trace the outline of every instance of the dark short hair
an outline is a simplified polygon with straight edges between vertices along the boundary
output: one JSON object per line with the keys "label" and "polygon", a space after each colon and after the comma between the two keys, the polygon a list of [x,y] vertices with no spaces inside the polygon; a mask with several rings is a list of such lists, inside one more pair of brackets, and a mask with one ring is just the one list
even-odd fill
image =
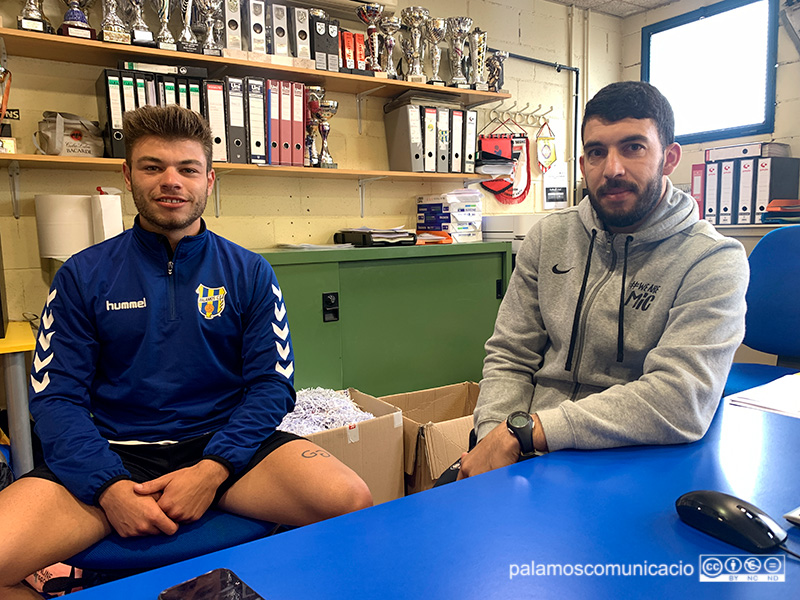
{"label": "dark short hair", "polygon": [[652,119],[656,126],[662,146],[665,148],[674,142],[674,114],[671,106],[668,101],[658,89],[647,82],[637,81],[626,81],[611,84],[601,89],[586,105],[584,113],[581,131],[583,137],[588,119],[595,118],[612,123],[626,118],[645,119]]}
{"label": "dark short hair", "polygon": [[134,146],[143,137],[152,136],[162,138],[166,140],[184,140],[197,141],[203,146],[207,164],[207,172],[212,168],[213,145],[211,129],[207,121],[200,114],[175,104],[166,106],[143,106],[135,110],[126,112],[123,117],[123,131],[125,146],[126,161],[129,166]]}

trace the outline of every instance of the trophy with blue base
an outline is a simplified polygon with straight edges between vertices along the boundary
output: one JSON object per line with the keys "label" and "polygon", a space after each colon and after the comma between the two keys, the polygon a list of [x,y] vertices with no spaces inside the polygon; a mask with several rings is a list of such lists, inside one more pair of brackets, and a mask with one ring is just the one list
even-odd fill
{"label": "trophy with blue base", "polygon": [[64,21],[58,29],[58,34],[61,35],[87,39],[96,39],[96,31],[88,25],[88,18],[85,12],[93,5],[95,0],[63,0],[68,7],[64,17]]}

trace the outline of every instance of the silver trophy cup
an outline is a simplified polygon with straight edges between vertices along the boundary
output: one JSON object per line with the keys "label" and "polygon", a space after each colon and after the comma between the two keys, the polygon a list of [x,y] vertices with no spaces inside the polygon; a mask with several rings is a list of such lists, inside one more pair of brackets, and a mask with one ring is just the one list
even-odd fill
{"label": "silver trophy cup", "polygon": [[178,41],[178,49],[185,52],[200,53],[200,44],[192,28],[192,20],[194,9],[194,0],[181,0],[180,6],[183,25]]}
{"label": "silver trophy cup", "polygon": [[129,27],[132,43],[137,45],[150,46],[155,46],[156,44],[154,35],[145,21],[143,17],[144,0],[123,0],[123,13],[126,17]]}
{"label": "silver trophy cup", "polygon": [[306,133],[304,147],[304,165],[312,167],[320,167],[320,158],[316,143],[316,134],[320,123],[317,115],[320,111],[320,102],[324,101],[325,90],[322,86],[306,86],[307,99],[306,108]]}
{"label": "silver trophy cup", "polygon": [[220,21],[218,16],[223,6],[223,0],[197,0],[197,5],[204,20],[205,26],[205,35],[202,47],[202,53],[211,56],[222,56],[222,47],[216,34],[216,30]]}
{"label": "silver trophy cup", "polygon": [[447,19],[447,37],[450,44],[451,82],[451,87],[468,88],[470,87],[463,71],[464,47],[465,41],[472,25],[472,18],[461,16],[459,17],[451,17]]}
{"label": "silver trophy cup", "polygon": [[323,168],[337,168],[338,165],[334,162],[329,150],[328,141],[330,130],[329,119],[333,117],[338,111],[338,102],[330,100],[321,100],[314,116],[319,121],[318,126],[322,144],[319,159],[319,166]]}
{"label": "silver trophy cup", "polygon": [[110,42],[130,44],[131,40],[130,30],[121,18],[119,14],[119,9],[117,0],[102,0],[103,15],[103,19],[101,23],[101,30],[99,36],[103,41]]}
{"label": "silver trophy cup", "polygon": [[160,26],[158,33],[156,35],[156,41],[160,49],[177,50],[177,45],[174,37],[169,29],[169,22],[170,16],[174,11],[177,4],[177,0],[151,0],[151,5],[158,15]]}
{"label": "silver trophy cup", "polygon": [[23,0],[23,8],[17,19],[17,23],[18,29],[48,33],[53,33],[54,29],[49,20],[44,13],[43,8],[43,0]]}
{"label": "silver trophy cup", "polygon": [[397,73],[392,56],[395,45],[394,35],[400,28],[402,24],[400,17],[392,16],[388,17],[382,17],[379,22],[379,28],[384,37],[384,54],[385,70],[389,78],[396,79]]}
{"label": "silver trophy cup", "polygon": [[447,30],[447,19],[430,17],[425,24],[425,37],[428,44],[429,52],[431,63],[431,77],[427,82],[428,84],[444,86],[446,81],[441,80],[439,76],[439,70],[441,62],[441,49],[438,44],[444,40]]}
{"label": "silver trophy cup", "polygon": [[356,13],[359,19],[367,25],[367,37],[369,52],[369,56],[367,59],[367,69],[376,72],[382,71],[380,60],[380,55],[379,30],[377,22],[381,17],[384,9],[383,5],[375,3],[371,3],[360,6],[356,9]]}
{"label": "silver trophy cup", "polygon": [[470,69],[470,81],[472,89],[483,91],[488,91],[489,87],[485,77],[486,63],[487,39],[487,33],[476,27],[469,35]]}
{"label": "silver trophy cup", "polygon": [[303,164],[308,167],[319,167],[319,153],[317,150],[317,140],[316,135],[319,131],[319,119],[317,115],[319,112],[319,105],[325,98],[325,88],[317,85],[308,85],[306,89],[306,130],[305,149],[303,157]]}
{"label": "silver trophy cup", "polygon": [[408,27],[410,34],[410,39],[404,39],[402,43],[403,50],[407,61],[407,70],[406,79],[410,82],[424,83],[426,79],[422,69],[422,29],[429,16],[428,8],[418,7],[405,7],[401,12],[402,23]]}

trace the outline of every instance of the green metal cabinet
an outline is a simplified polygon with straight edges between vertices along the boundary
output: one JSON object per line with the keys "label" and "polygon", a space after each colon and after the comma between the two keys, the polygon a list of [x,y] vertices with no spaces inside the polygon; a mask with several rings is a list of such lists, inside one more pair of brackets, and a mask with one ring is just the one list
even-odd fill
{"label": "green metal cabinet", "polygon": [[[484,343],[492,333],[495,317],[511,271],[511,245],[505,242],[457,245],[317,250],[277,250],[259,252],[273,265],[285,299],[295,355],[295,384],[298,389],[316,386],[337,389],[352,387],[376,396],[422,389],[480,378],[484,353]],[[338,310],[323,311],[323,304],[331,300],[329,294],[338,294]]]}

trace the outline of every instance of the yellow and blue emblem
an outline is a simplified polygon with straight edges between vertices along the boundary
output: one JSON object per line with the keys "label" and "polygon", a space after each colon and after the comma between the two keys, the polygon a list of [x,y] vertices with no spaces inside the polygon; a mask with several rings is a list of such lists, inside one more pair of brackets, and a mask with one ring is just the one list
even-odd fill
{"label": "yellow and blue emblem", "polygon": [[198,309],[205,319],[209,320],[221,315],[225,307],[225,297],[227,294],[225,287],[210,288],[201,284],[195,289],[198,296]]}

